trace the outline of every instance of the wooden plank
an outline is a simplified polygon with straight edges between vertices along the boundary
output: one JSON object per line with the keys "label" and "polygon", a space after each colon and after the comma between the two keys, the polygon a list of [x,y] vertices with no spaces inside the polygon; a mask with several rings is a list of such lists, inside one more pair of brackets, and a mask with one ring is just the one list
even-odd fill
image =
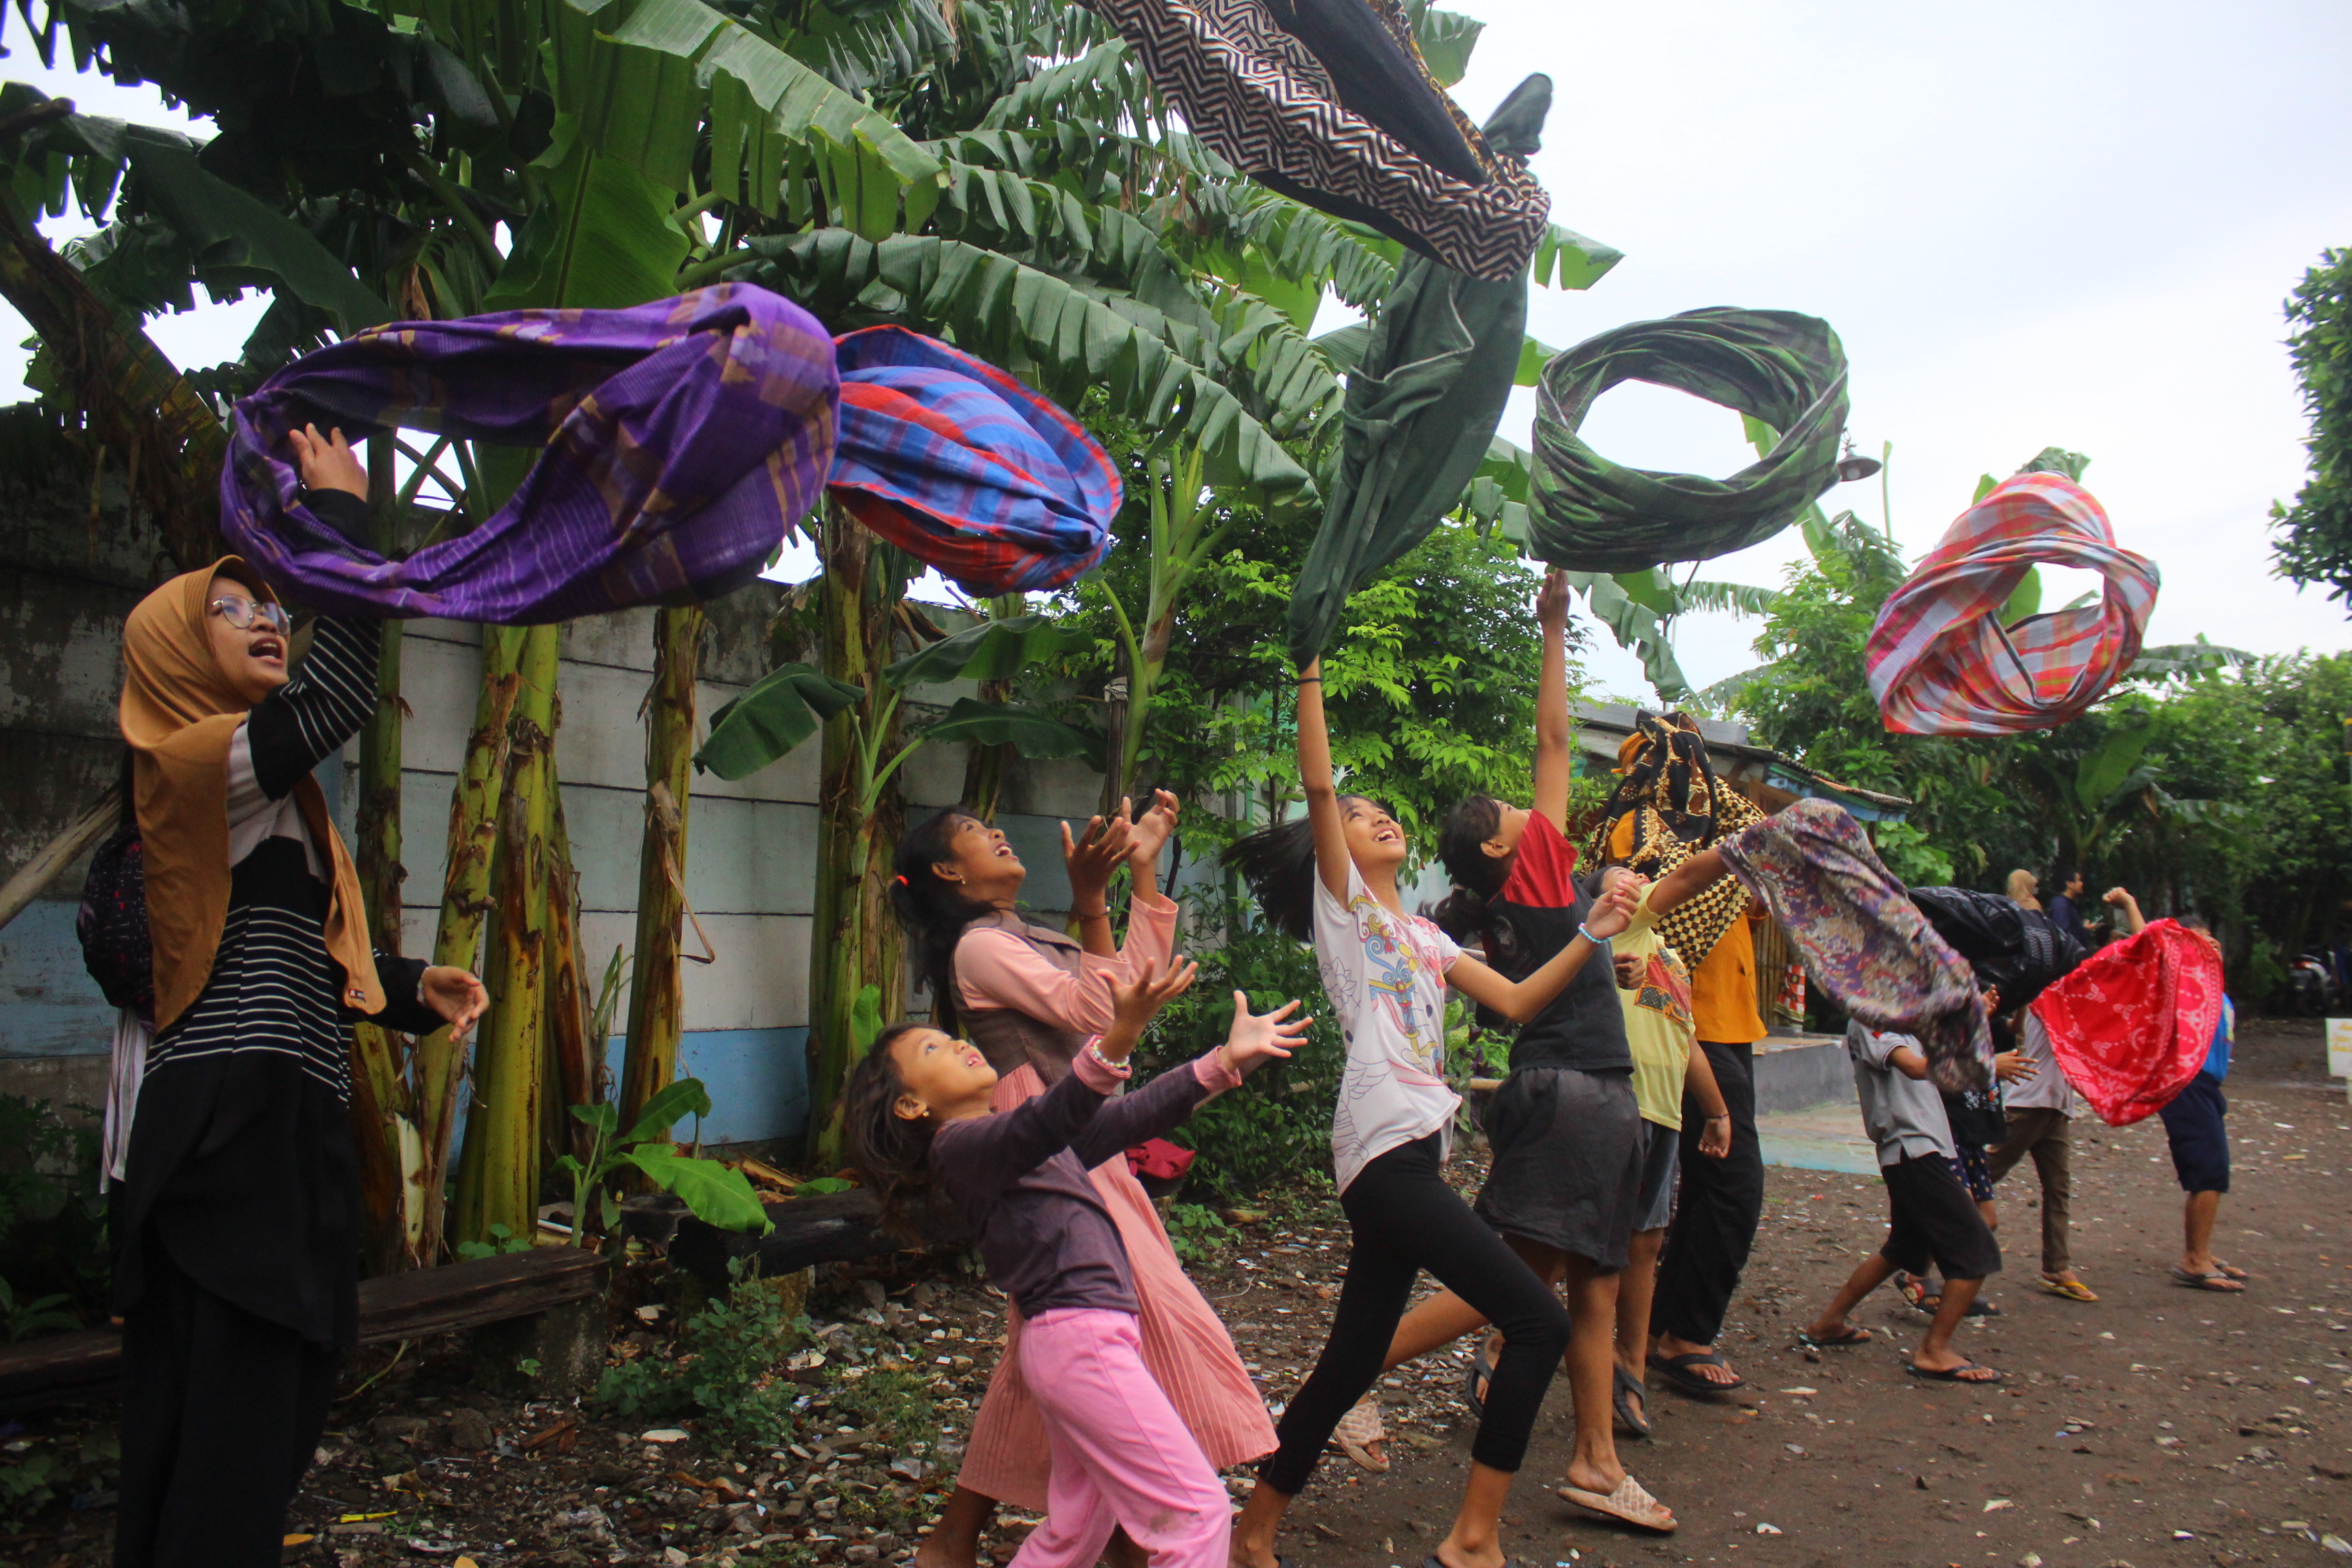
{"label": "wooden plank", "polygon": [[[603,1293],[608,1264],[603,1257],[571,1247],[547,1247],[365,1280],[359,1287],[359,1338],[363,1344],[421,1338],[528,1316]],[[20,1344],[0,1346],[0,1415],[110,1391],[120,1375],[121,1336],[112,1329],[47,1336]]]}
{"label": "wooden plank", "polygon": [[111,1328],[45,1336],[29,1342],[0,1347],[0,1413],[9,1413],[110,1384],[117,1378],[121,1353],[121,1335]]}
{"label": "wooden plank", "polygon": [[85,812],[44,847],[0,889],[0,926],[5,926],[61,874],[72,861],[119,823],[121,805],[120,787],[110,787]]}
{"label": "wooden plank", "polygon": [[360,1288],[360,1338],[362,1344],[422,1338],[533,1314],[603,1292],[607,1265],[601,1256],[564,1246],[466,1261],[427,1270],[415,1270],[364,1281]]}

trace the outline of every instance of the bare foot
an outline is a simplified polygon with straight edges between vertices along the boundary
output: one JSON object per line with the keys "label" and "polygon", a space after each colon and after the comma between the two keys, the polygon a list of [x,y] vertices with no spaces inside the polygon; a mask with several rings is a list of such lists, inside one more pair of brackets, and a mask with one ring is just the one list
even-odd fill
{"label": "bare foot", "polygon": [[1145,1568],[1149,1562],[1149,1553],[1127,1533],[1123,1528],[1116,1529],[1103,1553],[1103,1559],[1109,1568]]}
{"label": "bare foot", "polygon": [[980,1537],[994,1515],[994,1501],[959,1485],[952,1492],[938,1523],[919,1545],[913,1559],[913,1568],[976,1568]]}

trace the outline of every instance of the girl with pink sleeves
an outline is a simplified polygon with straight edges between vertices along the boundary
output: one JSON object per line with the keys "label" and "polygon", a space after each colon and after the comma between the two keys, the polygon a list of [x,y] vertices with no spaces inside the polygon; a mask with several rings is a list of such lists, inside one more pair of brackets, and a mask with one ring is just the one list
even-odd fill
{"label": "girl with pink sleeves", "polygon": [[[1170,967],[1179,910],[1158,890],[1158,860],[1175,826],[1179,803],[1164,790],[1141,821],[1094,819],[1081,839],[1062,826],[1077,938],[1024,921],[1015,908],[1027,872],[1003,834],[970,813],[950,808],[915,828],[901,843],[893,900],[915,946],[914,963],[931,992],[936,1026],[968,1037],[999,1075],[992,1103],[1002,1112],[1045,1093],[1069,1075],[1074,1060],[1113,1024],[1114,986]],[[1213,1468],[1231,1468],[1275,1448],[1273,1424],[1223,1324],[1181,1268],[1153,1205],[1120,1154],[1092,1168],[1088,1178],[1116,1223],[1133,1270],[1144,1363]],[[1046,1507],[1051,1466],[1044,1422],[1018,1368],[1021,1313],[1011,1308],[1007,1348],[982,1401],[954,1493],[917,1556],[917,1568],[974,1568],[980,1537],[1000,1502],[1039,1512]],[[1125,945],[1115,945],[1106,899],[1109,880],[1122,861],[1130,868],[1133,894]],[[1140,1564],[1142,1552],[1122,1536],[1113,1542],[1111,1562]]]}

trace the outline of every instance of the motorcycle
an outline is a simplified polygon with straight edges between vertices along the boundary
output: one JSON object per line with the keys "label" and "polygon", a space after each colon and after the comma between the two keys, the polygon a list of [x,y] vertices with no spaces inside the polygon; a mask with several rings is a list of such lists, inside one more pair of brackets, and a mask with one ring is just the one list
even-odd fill
{"label": "motorcycle", "polygon": [[2298,955],[2287,965],[2286,987],[2289,1012],[2305,1016],[2326,1016],[2335,1011],[2339,999],[2339,989],[2331,967],[2324,956],[2308,952]]}

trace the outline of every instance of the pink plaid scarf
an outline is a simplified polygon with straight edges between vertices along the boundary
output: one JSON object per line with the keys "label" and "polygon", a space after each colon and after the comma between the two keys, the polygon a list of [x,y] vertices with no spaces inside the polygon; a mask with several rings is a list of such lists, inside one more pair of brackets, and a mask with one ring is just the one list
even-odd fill
{"label": "pink plaid scarf", "polygon": [[[2095,703],[2136,660],[2160,581],[2154,563],[2119,548],[2104,508],[2081,487],[2059,472],[2035,471],[2010,478],[1957,520],[1940,543],[1883,606],[1867,644],[1868,677],[1888,730],[1898,733],[1994,735],[2055,727]],[[2004,628],[1998,614],[2032,565],[2043,562],[2099,571],[2106,580],[2101,604],[2038,615]]]}

